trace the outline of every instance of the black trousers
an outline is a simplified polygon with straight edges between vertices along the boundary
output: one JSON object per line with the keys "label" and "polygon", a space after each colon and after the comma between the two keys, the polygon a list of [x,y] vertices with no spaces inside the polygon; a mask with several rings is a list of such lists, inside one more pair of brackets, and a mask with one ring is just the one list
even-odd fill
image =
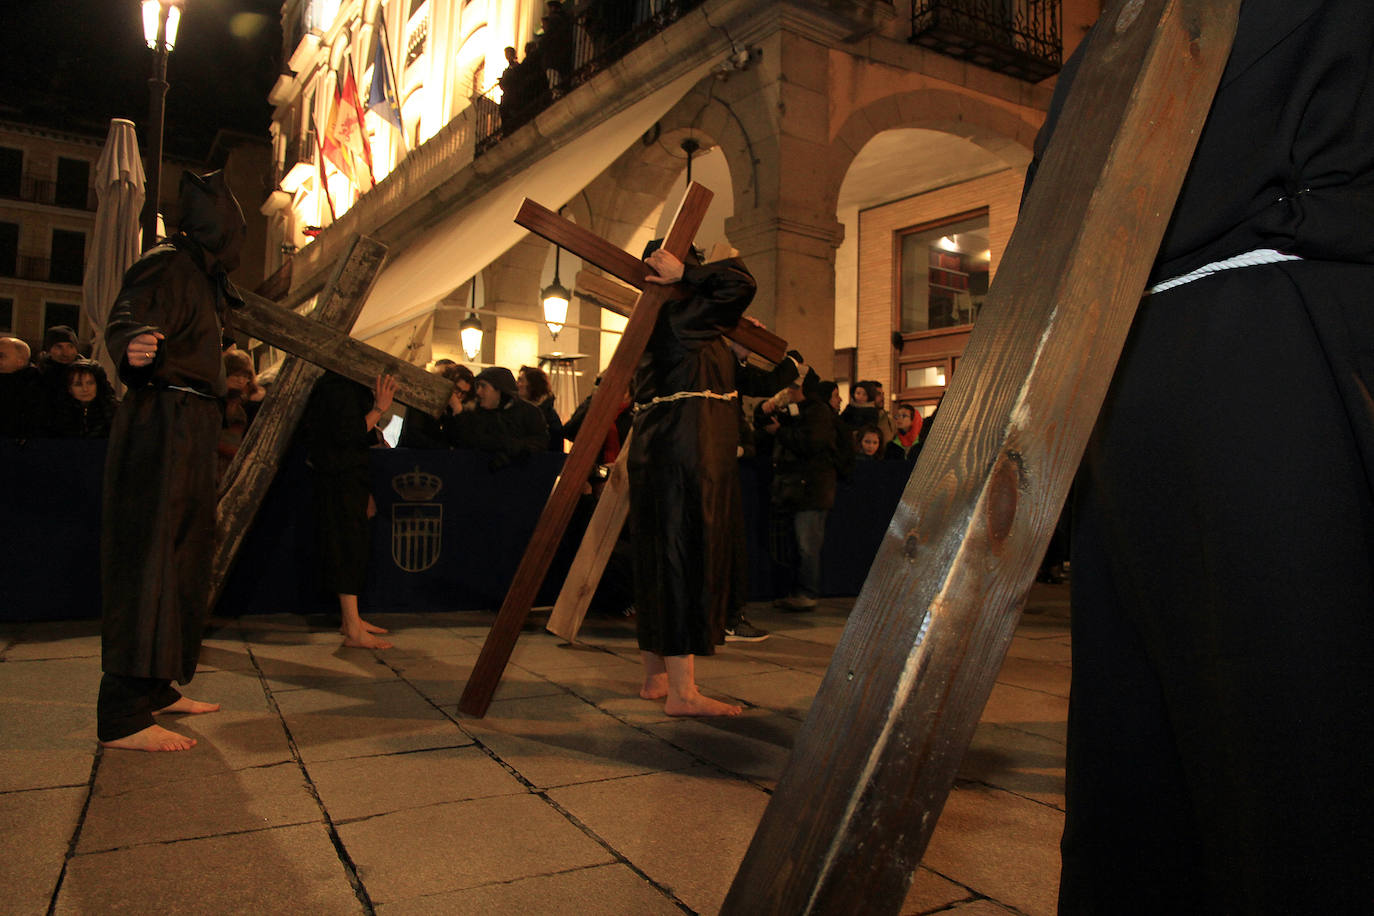
{"label": "black trousers", "polygon": [[113,741],[138,732],[154,724],[153,713],[173,703],[181,697],[181,693],[171,686],[171,681],[166,679],[131,677],[106,673],[101,678],[97,704],[97,732],[99,741]]}
{"label": "black trousers", "polygon": [[1284,914],[1364,910],[1374,893],[1374,783],[1368,773],[1374,749],[1374,414],[1367,398],[1374,360],[1374,267],[1303,263],[1232,270],[1144,301],[1077,481],[1073,537],[1073,676],[1068,733],[1067,806],[1059,912],[1079,914]]}

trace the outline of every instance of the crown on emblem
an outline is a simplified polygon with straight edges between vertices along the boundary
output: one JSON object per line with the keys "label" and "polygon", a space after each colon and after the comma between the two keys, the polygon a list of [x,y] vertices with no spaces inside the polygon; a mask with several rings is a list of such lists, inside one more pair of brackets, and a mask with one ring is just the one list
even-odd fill
{"label": "crown on emblem", "polygon": [[442,489],[442,480],[438,476],[421,471],[417,466],[413,471],[397,475],[393,478],[392,483],[393,490],[404,500],[411,501],[420,501],[432,499]]}

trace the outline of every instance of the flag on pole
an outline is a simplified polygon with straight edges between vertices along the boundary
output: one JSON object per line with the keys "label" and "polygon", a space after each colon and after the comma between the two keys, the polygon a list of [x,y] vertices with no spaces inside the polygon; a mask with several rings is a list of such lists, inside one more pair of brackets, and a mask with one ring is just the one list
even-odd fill
{"label": "flag on pole", "polygon": [[360,103],[350,60],[346,54],[341,86],[336,86],[332,107],[322,137],[323,155],[356,187],[362,189],[374,187],[370,146],[363,128],[363,110]]}
{"label": "flag on pole", "polygon": [[[375,112],[382,118],[401,130],[403,124],[396,84],[388,62],[384,34],[377,34],[373,71],[368,101],[368,109]],[[383,24],[379,22],[378,29],[384,28]]]}

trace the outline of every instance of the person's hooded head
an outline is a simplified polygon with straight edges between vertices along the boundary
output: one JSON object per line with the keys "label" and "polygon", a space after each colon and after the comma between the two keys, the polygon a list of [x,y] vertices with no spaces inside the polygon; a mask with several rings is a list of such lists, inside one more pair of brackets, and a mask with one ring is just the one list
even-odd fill
{"label": "person's hooded head", "polygon": [[481,409],[497,409],[504,403],[518,396],[517,382],[510,370],[503,367],[488,367],[477,374],[474,389]]}
{"label": "person's hooded head", "polygon": [[839,390],[838,384],[834,381],[822,381],[816,387],[816,400],[828,404],[833,408],[838,410],[839,398],[838,394]]}
{"label": "person's hooded head", "polygon": [[85,359],[76,359],[68,366],[66,377],[68,393],[77,401],[86,404],[99,400],[105,401],[114,399],[114,393],[103,367],[97,362]]}
{"label": "person's hooded head", "polygon": [[43,350],[54,363],[69,364],[78,358],[78,338],[76,333],[71,327],[64,325],[54,325],[45,331],[43,341]]}
{"label": "person's hooded head", "polygon": [[228,273],[239,267],[241,254],[246,235],[246,224],[241,208],[227,185],[222,170],[202,176],[186,170],[182,176],[179,190],[180,216],[179,232],[194,241],[206,253],[209,268],[213,270],[215,262]]}

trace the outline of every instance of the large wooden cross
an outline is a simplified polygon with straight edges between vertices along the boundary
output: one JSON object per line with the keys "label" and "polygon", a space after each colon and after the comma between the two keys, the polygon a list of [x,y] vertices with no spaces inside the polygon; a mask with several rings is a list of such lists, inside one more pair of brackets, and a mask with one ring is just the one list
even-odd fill
{"label": "large wooden cross", "polygon": [[[458,705],[461,711],[480,718],[486,713],[518,637],[609,430],[664,303],[683,294],[678,288],[646,283],[651,271],[642,260],[526,199],[515,222],[642,290],[611,360],[602,375],[577,436],[539,520],[496,619],[478,657]],[[664,249],[681,259],[685,258],[712,196],[702,185],[691,183],[664,242]],[[779,338],[744,321],[727,333],[732,339],[781,359],[786,347]]]}
{"label": "large wooden cross", "polygon": [[251,293],[244,293],[244,306],[232,315],[236,328],[294,355],[285,360],[221,485],[208,608],[213,608],[221,595],[231,567],[284,456],[314,383],[327,368],[371,388],[380,373],[396,375],[399,385],[396,400],[437,415],[447,405],[451,383],[347,336],[383,263],[386,247],[368,238],[355,239],[321,295],[313,317],[304,317]]}
{"label": "large wooden cross", "polygon": [[776,789],[726,899],[724,914],[824,914],[897,912],[936,823],[1015,629],[1018,617],[1114,371],[1148,274],[1228,55],[1241,0],[1118,0],[1103,11],[1069,98],[934,428],[890,526]]}

